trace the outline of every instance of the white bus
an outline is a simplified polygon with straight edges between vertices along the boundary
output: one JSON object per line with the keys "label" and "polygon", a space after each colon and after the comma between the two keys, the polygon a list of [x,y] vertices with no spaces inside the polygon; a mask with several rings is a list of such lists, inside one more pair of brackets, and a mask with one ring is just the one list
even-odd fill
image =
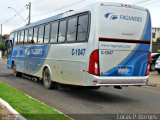
{"label": "white bus", "polygon": [[80,86],[90,86],[92,87],[109,86],[121,87],[126,86],[141,86],[147,84],[149,76],[149,69],[151,46],[151,21],[150,14],[148,10],[137,6],[114,3],[98,2],[87,6],[78,10],[71,10],[68,12],[33,23],[12,31],[10,39],[12,44],[11,52],[9,52],[8,59],[8,68],[13,70],[14,75],[17,76],[23,73],[43,79],[45,88],[49,88],[57,89],[59,84],[66,84]]}

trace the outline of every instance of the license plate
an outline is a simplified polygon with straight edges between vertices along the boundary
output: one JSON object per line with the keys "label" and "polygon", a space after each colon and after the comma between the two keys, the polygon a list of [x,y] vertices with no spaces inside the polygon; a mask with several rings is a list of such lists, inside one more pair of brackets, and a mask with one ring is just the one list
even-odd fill
{"label": "license plate", "polygon": [[118,71],[118,73],[130,73],[130,69],[128,68],[119,68]]}

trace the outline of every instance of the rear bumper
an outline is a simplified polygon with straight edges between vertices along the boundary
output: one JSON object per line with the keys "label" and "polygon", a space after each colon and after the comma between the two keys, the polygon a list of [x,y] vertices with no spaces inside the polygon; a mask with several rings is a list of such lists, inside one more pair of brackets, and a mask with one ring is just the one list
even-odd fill
{"label": "rear bumper", "polygon": [[91,81],[94,87],[95,86],[140,86],[147,85],[149,77],[150,76],[138,77],[103,77],[91,75],[90,78],[91,76]]}

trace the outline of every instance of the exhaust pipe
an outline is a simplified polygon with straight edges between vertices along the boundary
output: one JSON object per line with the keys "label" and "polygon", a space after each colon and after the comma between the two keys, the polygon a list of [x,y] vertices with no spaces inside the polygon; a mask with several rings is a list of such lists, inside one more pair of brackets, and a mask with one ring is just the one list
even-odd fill
{"label": "exhaust pipe", "polygon": [[114,86],[115,89],[122,89],[122,87],[120,86]]}

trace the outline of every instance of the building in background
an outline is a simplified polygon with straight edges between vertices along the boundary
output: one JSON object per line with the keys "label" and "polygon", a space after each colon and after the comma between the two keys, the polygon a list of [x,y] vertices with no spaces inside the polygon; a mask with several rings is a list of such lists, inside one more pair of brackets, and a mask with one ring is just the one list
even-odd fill
{"label": "building in background", "polygon": [[152,39],[153,41],[152,52],[160,52],[160,28],[152,28]]}
{"label": "building in background", "polygon": [[160,28],[152,28],[152,36],[153,42],[157,42],[157,39],[160,38]]}

